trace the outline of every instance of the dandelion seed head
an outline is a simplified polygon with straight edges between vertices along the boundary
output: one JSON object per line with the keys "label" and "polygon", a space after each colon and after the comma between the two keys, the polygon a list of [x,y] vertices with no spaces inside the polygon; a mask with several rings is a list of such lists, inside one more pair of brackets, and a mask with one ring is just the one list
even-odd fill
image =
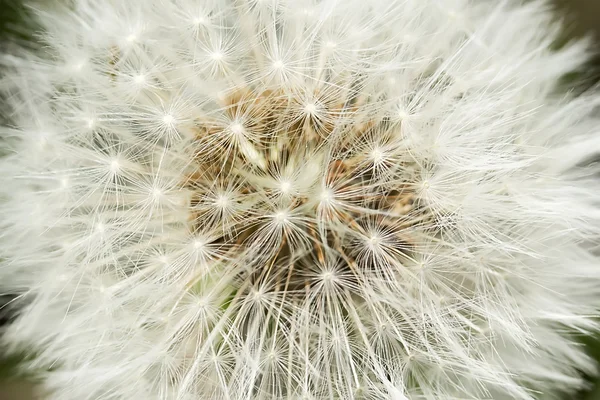
{"label": "dandelion seed head", "polygon": [[438,399],[477,398],[532,400],[535,392],[549,396],[578,389],[595,366],[571,340],[570,334],[598,330],[592,317],[600,311],[600,264],[594,246],[600,236],[599,185],[592,178],[598,166],[584,166],[600,148],[595,130],[598,95],[554,96],[557,81],[585,61],[585,45],[572,43],[551,52],[555,30],[541,1],[518,4],[457,1],[441,5],[432,0],[201,1],[185,0],[112,1],[72,0],[69,6],[39,13],[45,52],[16,55],[0,84],[13,117],[3,131],[0,194],[1,256],[0,291],[17,294],[15,317],[2,340],[12,349],[31,349],[37,355],[29,367],[40,374],[53,399],[338,399]]}

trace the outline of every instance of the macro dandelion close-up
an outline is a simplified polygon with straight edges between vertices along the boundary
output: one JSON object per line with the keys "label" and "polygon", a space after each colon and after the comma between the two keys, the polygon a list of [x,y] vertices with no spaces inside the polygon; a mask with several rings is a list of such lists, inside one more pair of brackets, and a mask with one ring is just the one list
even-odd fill
{"label": "macro dandelion close-up", "polygon": [[593,56],[589,40],[572,40],[559,46],[561,27],[546,1],[448,0],[64,0],[51,5],[31,4],[37,45],[16,41],[2,50],[0,87],[4,120],[0,133],[0,294],[5,298],[0,342],[7,355],[23,355],[17,369],[34,377],[42,400],[329,399],[456,400],[479,399],[569,399],[585,387],[598,368],[580,339],[597,333],[600,308],[600,167],[599,92],[560,90],[565,77],[582,67]]}

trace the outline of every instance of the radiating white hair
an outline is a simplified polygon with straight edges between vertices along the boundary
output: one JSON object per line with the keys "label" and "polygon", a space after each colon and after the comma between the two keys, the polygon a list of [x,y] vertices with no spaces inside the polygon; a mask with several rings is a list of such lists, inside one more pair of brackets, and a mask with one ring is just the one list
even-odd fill
{"label": "radiating white hair", "polygon": [[582,386],[581,372],[593,373],[595,366],[578,344],[576,334],[594,332],[600,304],[600,263],[593,246],[600,233],[600,185],[593,160],[600,152],[600,124],[593,114],[600,97],[592,93],[577,97],[558,93],[557,82],[587,59],[585,43],[577,42],[552,51],[558,30],[545,3],[453,0],[76,0],[56,10],[39,12],[44,50],[3,57],[7,68],[0,84],[11,110],[11,123],[2,129],[0,172],[0,293],[18,294],[18,318],[8,327],[3,339],[13,350],[35,353],[25,367],[40,374],[52,400],[318,399],[547,399]]}

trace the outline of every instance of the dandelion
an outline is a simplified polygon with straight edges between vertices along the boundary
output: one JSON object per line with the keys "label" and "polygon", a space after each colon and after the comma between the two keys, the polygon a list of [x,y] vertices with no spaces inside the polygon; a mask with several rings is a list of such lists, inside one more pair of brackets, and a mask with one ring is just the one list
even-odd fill
{"label": "dandelion", "polygon": [[10,123],[2,128],[0,239],[0,294],[16,295],[10,306],[15,315],[1,339],[12,350],[34,353],[23,367],[39,374],[49,399],[404,399],[417,400],[553,398],[583,386],[582,373],[594,373],[595,366],[577,343],[576,335],[595,331],[600,302],[600,264],[594,244],[600,236],[600,189],[593,160],[600,150],[598,122],[593,113],[600,103],[597,94],[557,95],[558,80],[587,59],[584,42],[550,50],[558,30],[543,2],[398,0],[74,0],[53,10],[38,10],[44,50],[3,57],[6,69],[0,84],[10,110]]}

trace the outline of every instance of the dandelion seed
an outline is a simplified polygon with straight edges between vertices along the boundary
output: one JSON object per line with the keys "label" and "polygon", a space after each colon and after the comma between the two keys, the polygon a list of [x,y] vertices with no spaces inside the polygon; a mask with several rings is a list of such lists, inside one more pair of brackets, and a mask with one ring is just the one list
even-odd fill
{"label": "dandelion seed", "polygon": [[133,77],[133,79],[136,84],[141,84],[139,85],[146,83],[146,76],[143,74],[138,74]]}
{"label": "dandelion seed", "polygon": [[210,57],[215,61],[221,61],[225,56],[223,52],[219,51],[216,51],[212,53],[211,52]]}

